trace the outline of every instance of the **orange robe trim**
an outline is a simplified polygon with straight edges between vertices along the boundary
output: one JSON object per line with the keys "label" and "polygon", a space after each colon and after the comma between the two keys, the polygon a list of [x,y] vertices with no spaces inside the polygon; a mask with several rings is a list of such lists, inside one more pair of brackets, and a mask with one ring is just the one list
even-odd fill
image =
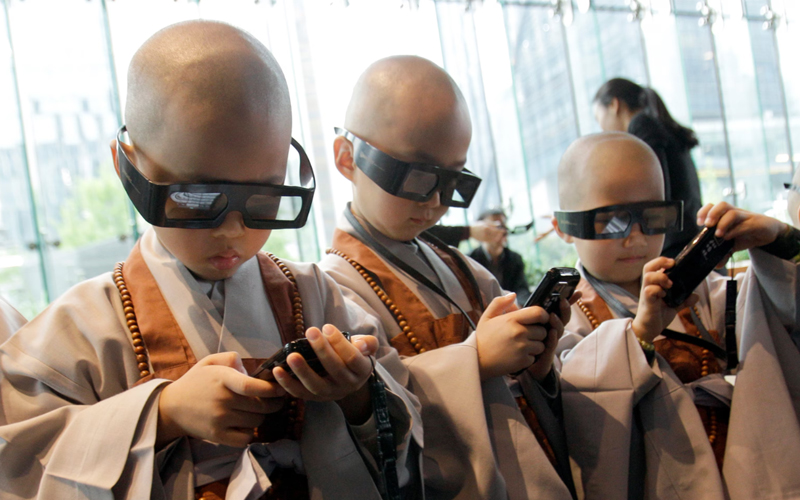
{"label": "orange robe trim", "polygon": [[[184,335],[170,311],[169,307],[142,256],[138,242],[126,260],[122,270],[124,280],[137,313],[136,318],[152,368],[152,373],[138,381],[137,385],[155,378],[177,380],[198,362]],[[295,285],[268,255],[260,252],[257,256],[266,293],[280,332],[283,343],[302,337],[302,332],[298,332],[296,319],[293,315],[293,300],[296,300]],[[283,411],[268,415],[254,434],[261,442],[272,442],[284,438],[299,439],[302,425],[303,402],[287,396],[287,400]],[[288,470],[277,469],[270,478],[273,485],[261,499],[296,499],[309,498],[306,477]],[[224,500],[227,487],[227,479],[196,488],[196,497],[208,500]],[[265,360],[245,357],[243,363],[248,373],[253,371]]]}

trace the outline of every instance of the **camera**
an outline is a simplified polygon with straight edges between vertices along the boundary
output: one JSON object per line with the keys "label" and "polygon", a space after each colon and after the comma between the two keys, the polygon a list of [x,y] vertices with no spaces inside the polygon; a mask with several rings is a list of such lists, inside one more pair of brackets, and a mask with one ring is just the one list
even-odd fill
{"label": "camera", "polygon": [[698,235],[676,256],[674,266],[665,272],[673,283],[672,287],[666,291],[666,295],[663,300],[670,307],[676,307],[683,303],[699,285],[733,248],[734,240],[726,240],[715,236],[716,226],[703,228]]}
{"label": "camera", "polygon": [[[308,365],[320,376],[325,376],[326,372],[307,338],[300,338],[286,344],[272,356],[261,364],[250,376],[264,380],[272,380],[272,370],[278,366],[289,372],[293,377],[297,378],[287,363],[287,357],[292,353],[297,353],[303,356]],[[343,331],[342,334],[348,341],[351,339],[351,333]]]}

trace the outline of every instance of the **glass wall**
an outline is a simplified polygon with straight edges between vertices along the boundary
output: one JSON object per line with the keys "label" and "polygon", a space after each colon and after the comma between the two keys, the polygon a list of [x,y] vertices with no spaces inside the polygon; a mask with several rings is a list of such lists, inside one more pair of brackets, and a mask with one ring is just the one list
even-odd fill
{"label": "glass wall", "polygon": [[221,20],[246,29],[271,48],[287,76],[293,104],[293,135],[307,150],[317,173],[317,191],[310,223],[300,231],[274,231],[266,249],[290,259],[317,260],[328,244],[337,220],[350,196],[350,186],[335,168],[332,155],[333,127],[342,124],[350,92],[359,74],[374,60],[393,54],[418,54],[446,67],[463,91],[473,119],[473,140],[467,166],[485,180],[470,210],[451,210],[444,219],[450,224],[466,224],[485,208],[503,206],[513,227],[534,223],[531,231],[512,236],[510,246],[525,256],[532,279],[551,265],[574,263],[575,253],[550,232],[550,216],[557,205],[556,166],[567,145],[580,135],[599,131],[590,107],[597,88],[607,79],[621,76],[658,90],[675,118],[696,130],[701,143],[693,152],[706,202],[726,200],[752,210],[785,217],[783,187],[800,159],[800,70],[795,49],[799,45],[800,2],[789,0],[681,0],[4,0],[0,16],[0,176],[0,294],[30,317],[76,282],[112,269],[115,261],[123,260],[146,224],[135,216],[114,173],[108,146],[124,117],[126,68],[138,45],[160,28],[179,21],[199,18]]}

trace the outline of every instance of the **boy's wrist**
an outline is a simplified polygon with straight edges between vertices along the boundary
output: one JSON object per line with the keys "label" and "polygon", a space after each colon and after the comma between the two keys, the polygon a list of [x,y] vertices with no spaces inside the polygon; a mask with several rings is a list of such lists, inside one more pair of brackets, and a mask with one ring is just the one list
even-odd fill
{"label": "boy's wrist", "polygon": [[785,228],[781,231],[773,242],[759,247],[762,250],[776,257],[797,263],[800,262],[800,230],[787,224]]}
{"label": "boy's wrist", "polygon": [[648,328],[636,321],[639,318],[634,318],[629,324],[628,328],[635,335],[637,339],[644,349],[650,348],[654,349],[653,342],[657,334],[653,335]]}

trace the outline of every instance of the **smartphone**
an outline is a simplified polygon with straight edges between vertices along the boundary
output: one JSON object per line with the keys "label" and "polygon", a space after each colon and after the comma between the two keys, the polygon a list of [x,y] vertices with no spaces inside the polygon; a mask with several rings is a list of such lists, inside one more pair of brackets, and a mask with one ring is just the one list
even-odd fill
{"label": "smartphone", "polygon": [[568,301],[573,294],[581,278],[580,274],[576,269],[567,267],[553,267],[544,276],[536,288],[523,307],[540,306],[549,313],[555,313],[559,314],[559,299],[563,298]]}
{"label": "smartphone", "polygon": [[[287,363],[287,358],[290,354],[295,352],[301,354],[310,367],[321,376],[325,376],[326,372],[307,338],[300,338],[286,344],[272,356],[261,364],[251,375],[252,377],[259,378],[263,380],[273,380],[272,370],[277,367],[281,367],[288,372],[294,377],[297,378]],[[352,335],[344,330],[341,334],[349,341]]]}
{"label": "smartphone", "polygon": [[676,307],[683,303],[708,275],[734,247],[734,240],[725,240],[714,235],[716,227],[705,227],[698,234],[676,257],[674,266],[665,272],[673,283],[672,287],[666,291],[666,295],[663,300],[670,307]]}

